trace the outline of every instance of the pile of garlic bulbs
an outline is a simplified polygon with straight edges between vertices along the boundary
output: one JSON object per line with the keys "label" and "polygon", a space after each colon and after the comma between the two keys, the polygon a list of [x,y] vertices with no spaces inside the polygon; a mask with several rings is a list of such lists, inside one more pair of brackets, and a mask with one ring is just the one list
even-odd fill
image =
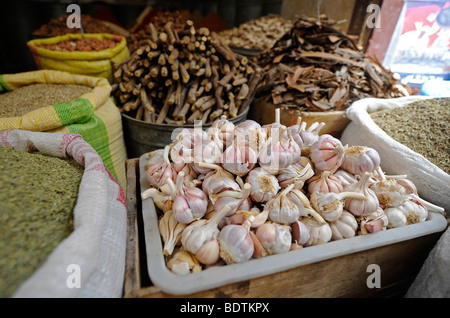
{"label": "pile of garlic bulbs", "polygon": [[380,167],[380,158],[376,150],[365,146],[343,146],[339,139],[327,134],[319,135],[324,123],[315,123],[308,127],[300,118],[296,125],[288,127],[280,124],[278,111],[273,124],[263,126],[250,119],[236,125],[224,118],[218,119],[206,130],[199,128],[183,128],[174,141],[163,149],[150,152],[145,169],[150,188],[140,193],[143,200],[152,198],[159,214],[159,226],[167,267],[177,274],[185,274],[222,264],[241,263],[252,259],[324,243],[382,231],[387,229],[426,221],[429,212],[443,212],[443,209],[420,198],[413,183],[405,175],[389,176],[384,174]]}

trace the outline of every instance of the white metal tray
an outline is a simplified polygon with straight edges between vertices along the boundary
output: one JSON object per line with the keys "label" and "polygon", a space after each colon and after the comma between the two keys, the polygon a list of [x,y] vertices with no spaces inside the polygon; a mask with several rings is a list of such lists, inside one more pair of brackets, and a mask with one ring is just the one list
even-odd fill
{"label": "white metal tray", "polygon": [[[243,263],[212,267],[197,273],[182,275],[175,274],[166,267],[163,251],[163,247],[158,226],[158,218],[156,209],[152,199],[142,200],[142,211],[144,226],[148,272],[152,283],[164,292],[174,295],[186,295],[219,287],[228,284],[247,280],[280,272],[304,265],[309,264],[336,257],[416,238],[444,230],[447,225],[447,221],[442,215],[430,212],[427,221],[420,223],[387,230],[372,234],[336,241],[326,243],[284,253],[268,256]],[[148,154],[143,154],[139,160],[141,192],[149,188],[144,168]]]}

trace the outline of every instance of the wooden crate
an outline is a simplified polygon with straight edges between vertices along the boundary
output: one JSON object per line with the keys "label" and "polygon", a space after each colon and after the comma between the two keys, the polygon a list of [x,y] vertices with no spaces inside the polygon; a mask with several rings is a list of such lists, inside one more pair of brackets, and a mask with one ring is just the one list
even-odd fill
{"label": "wooden crate", "polygon": [[[357,297],[398,297],[404,294],[416,276],[429,253],[443,232],[441,232],[389,245],[347,255],[302,266],[278,273],[250,280],[230,284],[217,288],[188,295],[176,296],[165,293],[150,281],[147,270],[141,203],[140,198],[139,173],[139,159],[130,159],[126,161],[127,185],[127,214],[128,225],[124,288],[123,298],[159,298],[163,297],[204,298],[280,298],[312,297],[318,298]],[[372,273],[367,269],[370,264],[375,264],[381,267],[381,288],[367,288],[367,280]]]}

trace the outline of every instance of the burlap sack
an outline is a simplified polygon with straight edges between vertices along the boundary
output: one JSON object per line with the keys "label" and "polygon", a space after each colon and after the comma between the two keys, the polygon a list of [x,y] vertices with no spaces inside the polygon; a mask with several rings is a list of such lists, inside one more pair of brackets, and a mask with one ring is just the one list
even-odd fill
{"label": "burlap sack", "polygon": [[[109,171],[96,151],[79,134],[36,132],[21,130],[0,131],[0,144],[13,147],[25,151],[38,151],[46,155],[63,158],[72,157],[85,168],[79,189],[77,201],[73,212],[74,228],[72,233],[58,245],[48,257],[43,265],[16,290],[13,296],[18,298],[29,297],[121,297],[124,277],[126,244],[126,201],[122,187]],[[74,273],[73,265],[79,269],[79,286],[70,283]]]}

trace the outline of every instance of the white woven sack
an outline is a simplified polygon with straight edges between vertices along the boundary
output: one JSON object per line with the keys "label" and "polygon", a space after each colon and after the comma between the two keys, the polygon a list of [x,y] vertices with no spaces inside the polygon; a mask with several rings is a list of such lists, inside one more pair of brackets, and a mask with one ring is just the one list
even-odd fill
{"label": "white woven sack", "polygon": [[[447,212],[450,211],[450,176],[427,159],[404,145],[396,141],[386,134],[370,117],[370,113],[381,110],[401,107],[415,101],[428,98],[424,96],[409,96],[391,99],[387,99],[367,98],[354,102],[346,111],[348,117],[351,121],[345,129],[340,139],[344,145],[358,145],[371,147],[379,152],[381,160],[381,167],[387,174],[406,175],[416,186],[421,197],[430,202],[444,208]],[[441,132],[445,135],[449,132]]]}
{"label": "white woven sack", "polygon": [[126,240],[126,204],[123,190],[115,179],[104,165],[101,158],[95,150],[77,134],[35,132],[19,130],[0,131],[0,144],[11,146],[17,149],[31,152],[38,151],[46,155],[64,158],[72,157],[85,168],[80,185],[77,201],[73,211],[74,219],[74,231],[56,247],[48,257],[43,265],[38,269],[24,282],[18,288],[12,296],[17,298],[28,297],[36,297],[43,298],[56,297],[60,298],[67,297],[122,297],[125,262]]}

